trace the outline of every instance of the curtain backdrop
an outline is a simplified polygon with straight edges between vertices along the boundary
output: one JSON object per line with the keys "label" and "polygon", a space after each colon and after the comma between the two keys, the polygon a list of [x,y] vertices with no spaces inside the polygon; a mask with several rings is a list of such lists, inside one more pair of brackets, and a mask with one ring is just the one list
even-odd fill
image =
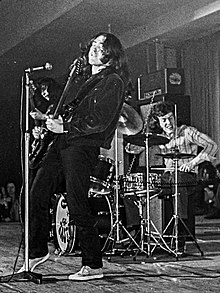
{"label": "curtain backdrop", "polygon": [[[186,82],[186,94],[191,95],[191,125],[194,126],[201,131],[209,135],[217,143],[220,149],[220,31],[210,36],[195,40],[186,42],[183,47],[183,64]],[[220,150],[217,157],[218,163],[220,160]]]}

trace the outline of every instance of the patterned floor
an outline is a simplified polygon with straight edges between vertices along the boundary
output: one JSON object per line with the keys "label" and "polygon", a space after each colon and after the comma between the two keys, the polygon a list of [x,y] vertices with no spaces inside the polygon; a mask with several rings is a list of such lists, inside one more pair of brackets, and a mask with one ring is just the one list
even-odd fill
{"label": "patterned floor", "polygon": [[[96,293],[103,292],[203,292],[219,292],[220,284],[220,220],[206,220],[201,216],[196,218],[196,239],[205,256],[202,256],[196,246],[193,242],[187,242],[187,257],[180,258],[177,260],[171,255],[162,250],[157,250],[149,257],[139,253],[135,261],[129,253],[122,257],[117,253],[112,256],[110,262],[108,256],[104,256],[104,279],[85,282],[74,282],[67,279],[68,275],[78,270],[81,264],[81,258],[75,253],[71,253],[65,256],[58,256],[54,254],[54,246],[52,242],[49,245],[51,255],[48,261],[37,268],[36,271],[42,278],[42,284],[36,284],[32,281],[20,280],[11,275],[16,264],[16,270],[20,268],[23,262],[23,245],[19,254],[18,253],[21,242],[22,231],[21,226],[17,223],[0,223],[0,292],[4,293],[23,292],[28,292],[33,293],[42,292],[46,293],[53,292],[92,292]],[[11,276],[11,281],[7,282]]]}

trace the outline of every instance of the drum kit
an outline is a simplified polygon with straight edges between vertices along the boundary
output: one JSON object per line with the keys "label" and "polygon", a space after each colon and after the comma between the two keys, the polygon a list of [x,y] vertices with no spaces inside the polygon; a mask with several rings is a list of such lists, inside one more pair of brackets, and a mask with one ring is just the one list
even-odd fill
{"label": "drum kit", "polygon": [[[138,253],[143,253],[150,257],[157,246],[172,254],[177,258],[178,256],[178,222],[182,219],[178,216],[177,209],[177,196],[178,192],[177,187],[177,171],[178,159],[189,157],[192,155],[180,153],[177,151],[165,154],[157,154],[165,158],[173,159],[174,163],[175,179],[174,185],[175,191],[173,196],[174,200],[174,214],[168,225],[174,220],[174,232],[169,237],[175,240],[176,246],[174,250],[165,239],[166,227],[164,232],[160,233],[153,222],[150,217],[150,200],[159,194],[161,189],[160,182],[161,184],[159,173],[149,173],[149,146],[168,144],[169,139],[162,135],[147,133],[140,133],[143,127],[143,123],[142,119],[136,111],[126,103],[124,103],[121,114],[115,134],[115,160],[103,156],[99,156],[97,165],[90,179],[90,189],[88,195],[93,215],[96,217],[98,229],[102,247],[102,251],[111,256],[122,245],[123,255],[131,246],[136,252],[134,258],[135,259]],[[67,254],[73,252],[77,242],[77,232],[76,227],[70,224],[68,208],[65,194],[55,194],[52,212],[53,216],[51,233],[55,240],[54,242],[57,249],[58,254]],[[117,141],[118,131],[124,135],[124,139],[129,143],[140,146],[145,148],[146,172],[145,176],[141,173],[133,173],[123,176],[118,176],[118,155],[117,151],[118,143]],[[126,225],[126,211],[123,202],[124,198],[132,201],[138,210],[138,230],[133,235]],[[202,253],[196,241],[186,226],[186,229],[200,251]],[[125,242],[129,245],[124,246]]]}

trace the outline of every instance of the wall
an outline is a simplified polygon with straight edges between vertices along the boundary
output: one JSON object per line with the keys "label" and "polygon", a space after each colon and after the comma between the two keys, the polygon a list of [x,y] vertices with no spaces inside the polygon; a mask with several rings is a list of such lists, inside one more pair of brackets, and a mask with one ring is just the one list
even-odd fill
{"label": "wall", "polygon": [[[23,80],[23,73],[22,69],[14,64],[9,65],[9,60],[13,60],[13,57],[18,61],[19,56],[12,56],[12,52],[8,52],[4,57],[0,56],[0,65],[1,63],[0,72],[0,107],[1,111],[0,120],[1,129],[0,134],[0,142],[1,146],[0,151],[0,186],[4,185],[9,181],[15,182],[18,187],[21,187],[23,179],[22,178],[23,174],[22,164],[24,161],[24,157],[21,157],[22,150],[25,146],[21,142],[22,140],[24,144],[25,121],[24,117],[25,113],[25,94],[22,88],[22,78],[25,85],[25,77]],[[42,76],[47,76],[55,78],[61,82],[63,82],[64,78],[63,73],[68,71],[62,64],[60,68],[56,68],[56,72],[60,72],[60,76],[54,76],[55,71],[47,72],[43,71],[34,73],[30,78],[34,78],[35,79]],[[36,56],[36,59],[32,60],[33,63],[38,65],[45,64],[45,56],[42,56],[40,60],[36,60],[40,57]],[[26,53],[27,62],[32,58]],[[24,53],[22,50],[20,54]],[[53,57],[51,61],[53,64]],[[22,116],[21,113],[21,108],[22,110]]]}
{"label": "wall", "polygon": [[[173,68],[181,66],[180,50],[172,46],[167,46],[169,45],[161,43],[157,40],[153,40],[155,41],[144,42],[134,46],[126,50],[130,67],[131,76],[135,89],[132,99],[130,103],[136,110],[144,120],[145,116],[141,112],[140,105],[148,103],[144,100],[140,102],[138,99],[139,97],[143,98],[146,85],[147,75],[166,68]],[[156,159],[154,155],[155,152],[158,153],[158,149],[153,147],[149,149],[150,165],[162,165],[161,159]],[[142,152],[140,156],[136,160],[134,165],[133,170],[138,170],[138,166],[145,166],[145,152]],[[129,155],[125,153],[124,155],[125,161],[124,171],[126,172],[132,159],[133,155]],[[187,114],[187,117],[190,117],[190,109]],[[173,102],[173,99],[175,102],[175,97],[171,97]]]}
{"label": "wall", "polygon": [[[195,39],[184,43],[183,50],[183,60],[186,79],[186,87],[187,93],[191,95],[192,119],[192,125],[211,136],[215,140],[220,148],[220,96],[220,32],[217,33],[212,34],[199,39]],[[218,161],[220,158],[218,152]]]}

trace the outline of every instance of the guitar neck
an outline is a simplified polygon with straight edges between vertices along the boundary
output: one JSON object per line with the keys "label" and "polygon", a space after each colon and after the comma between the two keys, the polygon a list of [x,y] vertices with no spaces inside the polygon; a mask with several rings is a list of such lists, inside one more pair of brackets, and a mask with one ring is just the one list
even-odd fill
{"label": "guitar neck", "polygon": [[63,91],[60,99],[53,114],[54,118],[58,118],[60,112],[63,106],[64,102],[66,98],[67,90],[69,86],[70,82],[71,79],[71,81],[81,72],[83,63],[83,59],[84,58],[80,57],[75,61],[75,63],[71,69],[68,79]]}
{"label": "guitar neck", "polygon": [[58,118],[60,112],[64,103],[66,96],[67,89],[70,83],[71,77],[71,75],[69,75],[67,82],[63,91],[60,99],[53,114],[53,116],[55,119]]}

